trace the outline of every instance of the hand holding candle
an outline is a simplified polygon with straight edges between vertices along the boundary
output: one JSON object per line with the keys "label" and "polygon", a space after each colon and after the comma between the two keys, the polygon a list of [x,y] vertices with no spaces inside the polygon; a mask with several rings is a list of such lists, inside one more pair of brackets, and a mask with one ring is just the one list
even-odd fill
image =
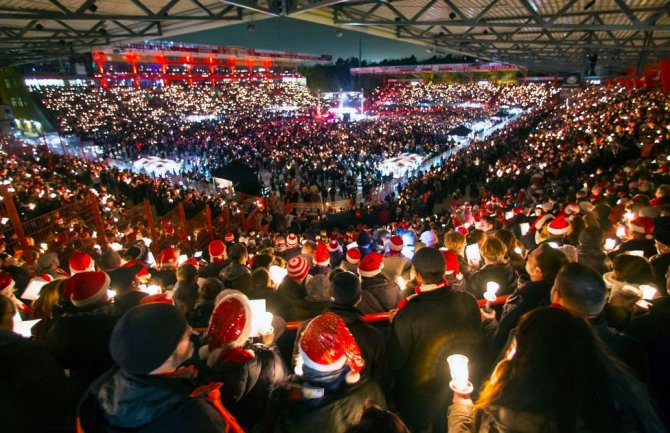
{"label": "hand holding candle", "polygon": [[459,354],[454,354],[447,358],[452,379],[448,386],[455,392],[461,394],[470,394],[473,390],[473,385],[469,381],[468,360],[467,356]]}
{"label": "hand holding candle", "polygon": [[493,281],[489,281],[486,285],[486,290],[483,296],[486,301],[485,309],[486,313],[491,311],[490,304],[495,301],[497,297],[496,294],[500,287],[499,284]]}

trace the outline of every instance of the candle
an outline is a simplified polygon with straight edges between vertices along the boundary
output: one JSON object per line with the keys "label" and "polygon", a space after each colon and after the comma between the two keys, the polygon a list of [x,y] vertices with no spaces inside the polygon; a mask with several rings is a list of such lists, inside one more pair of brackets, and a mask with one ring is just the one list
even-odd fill
{"label": "candle", "polygon": [[617,237],[622,238],[624,238],[626,235],[626,231],[625,227],[621,226],[620,225],[617,229],[616,233]]}
{"label": "candle", "polygon": [[148,286],[144,285],[140,285],[140,291],[141,291],[150,295],[154,295],[159,294],[162,292],[161,287],[158,285],[153,284]]}
{"label": "candle", "polygon": [[473,386],[469,381],[468,360],[467,356],[459,354],[455,354],[448,357],[447,360],[452,380],[449,385],[452,390],[461,394],[468,394],[472,392]]}
{"label": "candle", "polygon": [[640,285],[639,288],[642,293],[642,298],[646,300],[650,300],[653,299],[656,294],[657,290],[656,288],[650,285]]}
{"label": "candle", "polygon": [[397,276],[399,277],[396,277],[396,282],[398,285],[401,291],[405,289],[406,287],[406,283],[405,279],[401,276]]}
{"label": "candle", "polygon": [[529,223],[527,223],[523,222],[525,223],[520,223],[519,227],[521,232],[521,235],[524,236],[528,233],[530,227]]}
{"label": "candle", "polygon": [[262,312],[259,318],[259,331],[260,335],[269,335],[274,333],[274,329],[272,325],[273,314],[269,312]]}
{"label": "candle", "polygon": [[605,249],[610,251],[613,250],[616,244],[616,240],[614,239],[608,238],[605,242]]}
{"label": "candle", "polygon": [[112,243],[108,246],[114,251],[119,251],[124,247],[121,244],[117,243]]}

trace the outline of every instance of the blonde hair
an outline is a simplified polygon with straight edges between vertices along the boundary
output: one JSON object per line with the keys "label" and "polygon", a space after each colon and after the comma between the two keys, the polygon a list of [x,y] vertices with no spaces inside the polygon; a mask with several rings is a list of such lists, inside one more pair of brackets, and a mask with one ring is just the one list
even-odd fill
{"label": "blonde hair", "polygon": [[495,238],[487,238],[484,242],[481,248],[481,255],[488,263],[493,264],[503,264],[507,263],[508,259],[507,254],[507,248],[499,239]]}
{"label": "blonde hair", "polygon": [[450,251],[458,254],[462,254],[465,248],[466,243],[466,239],[464,235],[458,232],[454,231],[450,231],[445,234],[444,239],[444,246]]}

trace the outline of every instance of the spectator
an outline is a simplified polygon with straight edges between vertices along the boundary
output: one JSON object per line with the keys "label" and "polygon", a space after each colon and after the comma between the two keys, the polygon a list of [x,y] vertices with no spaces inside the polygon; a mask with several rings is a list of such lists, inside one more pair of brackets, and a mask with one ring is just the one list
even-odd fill
{"label": "spectator", "polygon": [[250,338],[252,330],[252,311],[248,298],[238,291],[226,290],[217,302],[205,339],[205,345],[199,350],[199,357],[206,365],[203,369],[207,381],[222,382],[221,393],[221,401],[245,429],[250,431],[259,420],[259,414],[263,414],[266,410],[269,397],[273,390],[286,379],[288,372],[276,346],[272,343],[273,337],[272,332],[261,336],[268,345],[251,343]]}
{"label": "spectator", "polygon": [[0,366],[3,372],[1,398],[3,409],[0,418],[5,432],[26,432],[30,431],[49,432],[65,431],[71,429],[74,423],[77,402],[83,390],[68,379],[61,368],[41,344],[22,337],[13,331],[14,324],[13,319],[16,312],[14,304],[6,296],[0,296]]}
{"label": "spectator", "polygon": [[607,256],[603,249],[603,233],[598,227],[585,227],[579,235],[579,241],[577,253],[578,255],[578,263],[582,264],[589,267],[602,275],[610,270],[611,266],[611,262]]}
{"label": "spectator", "polygon": [[467,284],[468,291],[481,300],[486,290],[487,283],[491,281],[495,282],[499,285],[498,296],[511,294],[516,289],[518,276],[509,261],[507,253],[507,249],[501,241],[495,238],[490,238],[485,240],[481,249],[481,256],[483,257],[485,265],[478,271],[473,274]]}
{"label": "spectator", "polygon": [[410,433],[409,430],[398,416],[392,412],[380,408],[375,406],[367,406],[357,424],[352,425],[347,429],[345,433],[378,433],[382,432],[387,433]]}
{"label": "spectator", "polygon": [[399,287],[394,281],[390,281],[382,272],[384,258],[379,252],[371,252],[363,257],[358,266],[358,273],[361,277],[362,299],[358,307],[364,314],[386,312],[396,307],[402,298]]}
{"label": "spectator", "polygon": [[231,414],[220,403],[217,385],[196,392],[188,382],[173,374],[185,360],[189,359],[194,351],[189,339],[190,331],[183,316],[174,306],[162,303],[153,303],[136,307],[125,314],[115,327],[109,345],[109,350],[117,366],[111,369],[95,381],[88,390],[79,407],[79,422],[84,432],[97,432],[126,429],[161,432],[175,432],[194,431],[211,433],[224,431],[242,433],[242,429]]}
{"label": "spectator", "polygon": [[198,297],[199,288],[197,283],[198,277],[198,269],[191,264],[183,264],[177,268],[176,277],[177,275],[177,283],[175,284],[172,298],[173,298],[175,305],[185,317],[188,317],[194,308]]}
{"label": "spectator", "polygon": [[188,324],[194,328],[204,328],[208,326],[212,312],[214,308],[216,298],[223,290],[223,284],[216,278],[209,276],[198,290],[198,298],[193,309],[188,318]]}
{"label": "spectator", "polygon": [[547,244],[542,244],[528,254],[526,265],[526,271],[530,278],[530,281],[525,282],[516,288],[506,301],[500,318],[500,322],[494,335],[494,348],[499,351],[504,347],[512,330],[516,327],[521,317],[527,312],[542,306],[550,305],[551,291],[555,278],[562,266],[567,263],[567,259],[563,253]]}
{"label": "spectator", "polygon": [[[475,406],[468,396],[456,394],[448,415],[449,432],[532,431],[544,430],[566,432],[596,431],[619,432],[661,432],[663,427],[642,385],[609,356],[584,320],[573,316],[565,310],[544,307],[527,314],[521,322],[516,338],[516,349],[510,352],[498,365],[490,381],[485,385]],[[610,398],[593,398],[599,395],[606,395]]]}
{"label": "spectator", "polygon": [[[667,284],[666,284],[668,269],[670,266],[670,217],[665,217],[657,218],[655,222],[653,235],[658,253],[650,258],[650,262],[653,268],[655,279],[655,285],[661,294],[667,295]],[[662,196],[666,198],[670,198],[667,194]],[[661,185],[664,187],[670,187],[669,185]]]}
{"label": "spectator", "polygon": [[414,296],[410,297],[406,305],[396,313],[392,321],[391,335],[388,345],[388,357],[395,382],[392,394],[401,417],[411,431],[420,432],[432,427],[436,431],[444,431],[444,415],[452,393],[443,385],[448,382],[444,361],[450,354],[461,353],[470,357],[475,367],[473,377],[479,378],[488,367],[482,348],[482,338],[480,313],[475,299],[467,293],[451,291],[444,279],[445,259],[437,249],[423,248],[414,255],[412,262],[416,272],[419,285]]}
{"label": "spectator", "polygon": [[246,247],[241,243],[236,243],[229,250],[230,264],[222,270],[219,277],[223,282],[225,288],[230,288],[245,293],[249,291],[251,284],[251,271],[246,267],[249,257]]}
{"label": "spectator", "polygon": [[[310,431],[328,433],[344,433],[348,425],[359,419],[366,402],[386,408],[385,397],[373,379],[359,375],[364,365],[359,347],[344,322],[334,313],[325,313],[312,320],[306,328],[299,341],[300,359],[296,374],[289,377],[288,381],[279,387],[272,393],[268,418],[267,431],[299,432]],[[309,390],[318,390],[316,394]]]}

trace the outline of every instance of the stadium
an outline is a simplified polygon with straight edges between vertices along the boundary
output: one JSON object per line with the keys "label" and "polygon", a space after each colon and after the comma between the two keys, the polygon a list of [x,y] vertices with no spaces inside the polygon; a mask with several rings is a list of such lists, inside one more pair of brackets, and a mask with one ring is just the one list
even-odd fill
{"label": "stadium", "polygon": [[479,0],[216,0],[2,0],[0,7],[0,348],[2,432],[203,432],[445,433],[476,432],[666,432],[670,424],[670,300],[670,8],[658,0]]}

